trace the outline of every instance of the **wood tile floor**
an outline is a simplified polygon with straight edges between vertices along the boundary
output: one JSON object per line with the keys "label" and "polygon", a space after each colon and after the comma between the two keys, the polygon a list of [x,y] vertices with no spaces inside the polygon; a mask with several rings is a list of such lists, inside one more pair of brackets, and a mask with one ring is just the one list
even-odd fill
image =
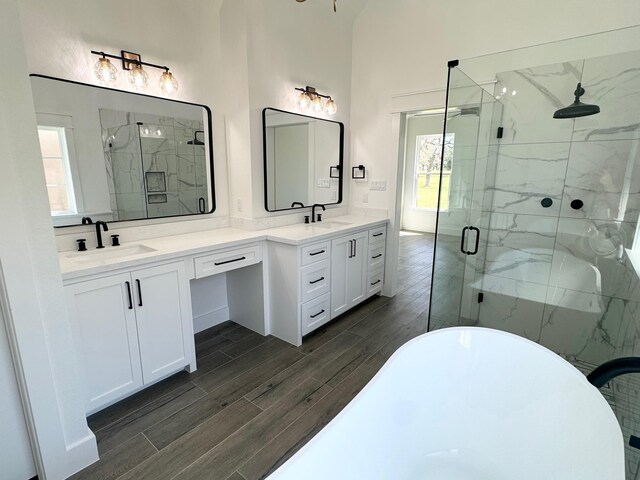
{"label": "wood tile floor", "polygon": [[196,335],[198,370],[192,374],[180,373],[90,417],[88,421],[98,440],[101,460],[75,475],[72,479],[173,479],[254,480],[264,478],[291,456],[330,421],[364,386],[397,348],[410,339],[426,331],[434,235],[407,234],[401,235],[400,268],[400,287],[395,298],[374,297],[308,337],[298,349],[273,337],[263,337],[230,321]]}

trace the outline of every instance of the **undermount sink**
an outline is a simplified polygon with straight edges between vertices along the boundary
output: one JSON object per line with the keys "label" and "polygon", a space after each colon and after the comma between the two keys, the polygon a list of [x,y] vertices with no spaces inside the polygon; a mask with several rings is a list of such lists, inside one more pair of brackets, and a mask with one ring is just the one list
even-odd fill
{"label": "undermount sink", "polygon": [[120,259],[147,253],[155,252],[155,249],[142,244],[133,244],[131,245],[112,247],[106,247],[103,249],[97,249],[84,252],[75,252],[67,255],[67,258],[73,262],[82,263],[107,260]]}
{"label": "undermount sink", "polygon": [[321,222],[316,222],[308,225],[313,227],[324,228],[328,229],[333,228],[341,227],[351,225],[351,223],[349,222],[337,221],[319,221]]}

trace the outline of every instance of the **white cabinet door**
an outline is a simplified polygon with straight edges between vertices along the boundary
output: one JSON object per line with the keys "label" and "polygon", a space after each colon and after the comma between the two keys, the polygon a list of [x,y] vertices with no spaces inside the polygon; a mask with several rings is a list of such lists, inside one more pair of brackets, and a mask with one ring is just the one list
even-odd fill
{"label": "white cabinet door", "polygon": [[332,240],[331,271],[331,315],[332,319],[345,312],[365,299],[367,294],[366,279],[368,264],[367,251],[368,233],[366,231]]}
{"label": "white cabinet door", "polygon": [[347,293],[347,267],[349,258],[352,254],[352,236],[347,236],[332,240],[331,251],[331,320],[349,309],[349,303]]}
{"label": "white cabinet door", "polygon": [[367,251],[369,232],[362,232],[352,236],[354,247],[353,256],[347,259],[347,296],[349,308],[351,308],[367,298],[367,287],[366,283],[367,279],[368,263]]}
{"label": "white cabinet door", "polygon": [[85,400],[88,414],[94,412],[107,404],[124,397],[130,392],[142,386],[142,379],[134,305],[129,288],[133,288],[129,274],[121,274],[87,281],[65,287],[73,327],[75,348],[85,387]]}
{"label": "white cabinet door", "polygon": [[193,337],[188,328],[191,321],[191,307],[184,262],[175,263],[133,271],[131,277],[133,281],[134,295],[142,368],[144,383],[148,384],[166,375],[176,371],[191,361]]}

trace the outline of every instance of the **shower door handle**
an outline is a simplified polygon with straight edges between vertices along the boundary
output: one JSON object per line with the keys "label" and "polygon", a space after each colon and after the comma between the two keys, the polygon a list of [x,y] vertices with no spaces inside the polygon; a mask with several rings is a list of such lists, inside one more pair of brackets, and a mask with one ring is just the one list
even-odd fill
{"label": "shower door handle", "polygon": [[461,240],[460,249],[463,254],[468,254],[468,253],[465,249],[465,245],[466,235],[467,229],[468,231],[470,227],[469,226],[465,226],[462,230],[461,235]]}
{"label": "shower door handle", "polygon": [[[461,242],[460,247],[460,251],[466,255],[473,255],[477,254],[479,246],[479,242],[480,232],[477,227],[469,226],[465,226],[462,231],[461,236]],[[465,244],[467,231],[474,231],[476,234],[475,239],[474,250],[472,251],[465,249]]]}
{"label": "shower door handle", "polygon": [[199,197],[198,202],[198,207],[200,215],[205,213],[205,200],[203,197]]}
{"label": "shower door handle", "polygon": [[473,251],[466,251],[467,255],[476,255],[478,251],[479,246],[480,230],[476,227],[471,226],[470,228],[469,226],[469,230],[475,231],[476,235],[474,249]]}

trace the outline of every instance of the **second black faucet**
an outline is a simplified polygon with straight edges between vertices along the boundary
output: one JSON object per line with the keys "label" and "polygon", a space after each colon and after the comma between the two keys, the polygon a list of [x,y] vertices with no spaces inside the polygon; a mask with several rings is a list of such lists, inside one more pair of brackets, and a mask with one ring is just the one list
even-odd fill
{"label": "second black faucet", "polygon": [[[312,207],[312,209],[311,222],[314,223],[316,222],[316,215],[315,211],[316,207],[321,207],[324,212],[326,209],[324,205],[322,204],[314,204]],[[318,221],[321,221],[321,217],[319,215]]]}
{"label": "second black faucet", "polygon": [[105,232],[109,230],[107,225],[106,222],[100,220],[100,221],[95,222],[97,241],[97,247],[95,248],[99,249],[104,248],[103,242],[102,240],[102,236],[101,225],[102,227]]}

